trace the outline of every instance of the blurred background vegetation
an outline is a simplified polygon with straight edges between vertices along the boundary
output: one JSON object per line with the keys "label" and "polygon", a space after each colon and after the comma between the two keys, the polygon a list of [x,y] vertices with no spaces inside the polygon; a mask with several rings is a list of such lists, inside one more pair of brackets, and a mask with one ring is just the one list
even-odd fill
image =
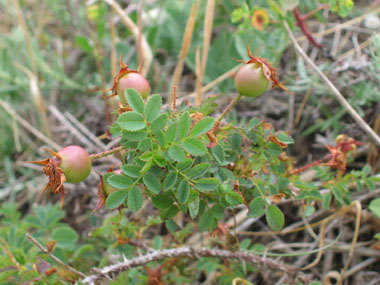
{"label": "blurred background vegetation", "polygon": [[[10,221],[23,224],[24,230],[32,225],[39,236],[46,236],[49,229],[57,228],[52,232],[58,237],[57,224],[64,214],[52,206],[31,208],[32,198],[37,199],[44,180],[37,167],[23,162],[47,156],[44,149],[78,143],[94,152],[101,146],[93,139],[85,140],[89,137],[80,127],[90,130],[104,145],[109,143],[103,135],[112,121],[116,103],[112,100],[106,102],[103,98],[119,68],[120,56],[133,69],[138,69],[138,51],[136,39],[109,3],[114,1],[66,1],[0,0],[0,199],[14,204],[4,204],[0,210],[7,220],[2,231],[16,231],[12,235],[16,236],[20,228],[11,230]],[[380,51],[379,18],[373,11],[379,12],[378,1],[355,1],[355,8],[340,7],[336,11],[320,10],[308,20],[309,30],[321,33],[316,39],[323,45],[322,51],[310,44],[301,32],[291,12],[297,4],[303,15],[330,1],[220,0],[216,1],[211,40],[203,82],[203,87],[238,65],[233,59],[247,59],[246,47],[249,40],[252,51],[272,62],[280,76],[280,80],[297,95],[293,98],[276,89],[254,101],[246,99],[239,103],[236,112],[228,119],[243,122],[255,117],[272,122],[276,128],[289,131],[297,143],[291,152],[299,163],[311,162],[325,153],[324,144],[333,144],[336,136],[342,132],[365,144],[356,153],[357,160],[348,167],[360,170],[367,162],[375,174],[379,169],[378,150],[368,139],[342,107],[329,94],[329,90],[295,53],[289,46],[288,35],[280,21],[287,20],[305,51],[328,76],[370,126],[378,132],[380,128]],[[177,64],[188,19],[193,3],[199,2],[194,30],[178,91],[179,97],[193,101],[197,75],[197,49],[202,47],[204,42],[204,23],[207,1],[145,0],[141,15],[143,32],[153,56],[146,75],[152,87],[152,92],[171,98],[173,74]],[[96,194],[97,176],[76,188],[80,202],[67,203],[77,210],[66,215],[75,229],[86,232],[88,226],[101,224],[89,215],[90,209],[79,210],[73,206],[89,203]],[[92,245],[85,248],[74,246],[80,237],[68,226],[61,225],[69,241],[59,241],[60,257],[83,267],[106,264],[106,259],[80,264],[78,258],[84,254],[94,257]],[[231,75],[202,96],[219,95],[215,102],[224,106],[235,92]],[[137,27],[140,1],[117,0],[124,12]],[[256,27],[252,20],[255,11],[263,11],[269,22],[263,27]],[[105,220],[106,227],[97,234],[106,240],[111,221]],[[25,239],[19,231],[13,245],[17,248]],[[17,209],[24,213],[31,213],[30,217],[21,221]],[[112,161],[99,167],[103,171],[112,165]],[[44,221],[43,216],[52,217],[50,222]],[[351,25],[339,26],[353,19]],[[127,230],[137,234],[136,228]],[[160,241],[156,240],[156,247],[160,248]],[[210,263],[198,267],[218,265]],[[128,227],[125,221],[116,221]],[[105,251],[108,245],[103,239]],[[91,194],[85,191],[91,187]]]}

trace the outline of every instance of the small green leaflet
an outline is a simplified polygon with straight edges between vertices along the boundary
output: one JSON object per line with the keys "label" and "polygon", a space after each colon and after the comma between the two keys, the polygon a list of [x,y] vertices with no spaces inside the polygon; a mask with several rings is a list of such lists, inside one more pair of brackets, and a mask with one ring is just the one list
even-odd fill
{"label": "small green leaflet", "polygon": [[134,89],[128,88],[125,91],[126,98],[128,102],[128,103],[133,110],[133,111],[143,114],[144,110],[144,102],[139,92]]}
{"label": "small green leaflet", "polygon": [[107,181],[110,186],[120,189],[126,189],[130,186],[132,185],[133,181],[128,177],[124,175],[113,175],[109,177],[108,177]]}
{"label": "small green leaflet", "polygon": [[201,135],[207,132],[213,127],[215,123],[215,119],[212,117],[204,117],[195,124],[192,129],[190,135],[194,137],[200,136]]}
{"label": "small green leaflet", "polygon": [[188,134],[190,129],[191,122],[190,117],[188,112],[186,112],[180,116],[178,120],[177,127],[177,139],[180,140],[184,138],[189,135]]}
{"label": "small green leaflet", "polygon": [[180,203],[181,204],[185,204],[187,201],[189,197],[190,187],[189,188],[189,184],[186,179],[182,180],[178,187],[177,194],[178,200]]}
{"label": "small green leaflet", "polygon": [[177,145],[174,145],[170,147],[168,151],[170,157],[174,160],[178,162],[182,162],[185,161],[186,157],[186,156],[183,150]]}
{"label": "small green leaflet", "polygon": [[119,124],[121,128],[126,130],[129,131],[136,131],[144,129],[146,127],[143,116],[140,114],[136,112],[130,111],[132,112],[126,112],[122,114],[118,117],[117,122]]}
{"label": "small green leaflet", "polygon": [[130,209],[135,212],[139,210],[142,206],[143,202],[143,197],[140,189],[136,187],[133,187],[128,193],[128,200],[127,202]]}
{"label": "small green leaflet", "polygon": [[169,190],[175,185],[177,178],[177,173],[175,172],[170,172],[166,177],[164,181],[164,191],[168,191]]}
{"label": "small green leaflet", "polygon": [[110,209],[114,209],[118,207],[123,203],[126,198],[128,194],[128,191],[126,190],[122,190],[111,193],[106,200],[106,207]]}
{"label": "small green leaflet", "polygon": [[207,151],[207,149],[203,142],[198,139],[194,138],[186,138],[181,144],[185,150],[194,156],[199,156],[204,155]]}
{"label": "small green leaflet", "polygon": [[143,181],[146,187],[155,194],[158,194],[161,190],[161,185],[160,180],[157,176],[152,173],[148,173],[143,177]]}
{"label": "small green leaflet", "polygon": [[160,112],[162,105],[162,99],[160,95],[156,94],[151,96],[150,97],[145,107],[145,111],[144,111],[146,119],[150,124],[155,118],[157,118],[160,113]]}
{"label": "small green leaflet", "polygon": [[249,217],[254,218],[258,218],[263,215],[265,211],[266,201],[264,198],[260,197],[257,197],[251,201],[249,205],[249,209],[250,209],[249,213]]}
{"label": "small green leaflet", "polygon": [[277,206],[273,205],[268,205],[265,213],[267,222],[270,228],[274,231],[280,231],[284,226],[285,221],[284,216],[280,209]]}

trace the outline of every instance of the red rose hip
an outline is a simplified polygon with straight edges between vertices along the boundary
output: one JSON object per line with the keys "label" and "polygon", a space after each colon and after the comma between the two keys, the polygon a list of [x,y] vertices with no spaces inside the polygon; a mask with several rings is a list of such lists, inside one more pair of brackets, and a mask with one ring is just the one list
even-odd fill
{"label": "red rose hip", "polygon": [[81,147],[74,145],[68,146],[62,149],[57,153],[60,158],[60,162],[59,162],[58,166],[62,171],[66,178],[66,182],[73,183],[77,183],[82,181],[86,179],[90,173],[92,164],[90,157],[86,150]]}

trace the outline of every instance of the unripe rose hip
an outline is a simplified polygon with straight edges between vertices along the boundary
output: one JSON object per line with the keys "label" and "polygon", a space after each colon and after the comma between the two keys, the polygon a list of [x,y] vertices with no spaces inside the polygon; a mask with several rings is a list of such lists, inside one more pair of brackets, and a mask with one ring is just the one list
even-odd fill
{"label": "unripe rose hip", "polygon": [[123,93],[128,88],[132,88],[138,91],[144,99],[147,98],[150,93],[151,89],[151,88],[148,81],[140,74],[136,72],[130,72],[125,74],[120,78],[119,79],[116,88],[118,94]]}
{"label": "unripe rose hip", "polygon": [[241,95],[251,97],[256,97],[264,93],[267,89],[269,85],[269,80],[265,76],[261,65],[257,63],[250,63],[243,66],[237,73],[235,77],[235,86],[237,90]]}
{"label": "unripe rose hip", "polygon": [[90,157],[86,150],[81,147],[74,145],[63,148],[57,154],[61,157],[60,161],[58,165],[63,172],[66,178],[66,182],[73,183],[77,183],[82,181],[86,179],[90,173],[92,164]]}

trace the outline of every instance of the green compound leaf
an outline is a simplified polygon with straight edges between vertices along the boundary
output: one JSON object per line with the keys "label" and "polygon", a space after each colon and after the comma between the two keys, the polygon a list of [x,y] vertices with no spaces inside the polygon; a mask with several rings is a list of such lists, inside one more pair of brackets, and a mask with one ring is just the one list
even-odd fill
{"label": "green compound leaf", "polygon": [[162,105],[162,99],[160,95],[156,94],[150,97],[145,107],[145,114],[146,120],[150,123],[155,119],[156,119],[160,112]]}
{"label": "green compound leaf", "polygon": [[146,187],[155,194],[158,194],[161,190],[161,184],[160,180],[157,176],[152,173],[148,173],[143,177],[143,181]]}
{"label": "green compound leaf", "polygon": [[187,180],[182,180],[178,187],[177,194],[178,200],[180,203],[181,204],[185,204],[188,200],[189,196],[190,188],[189,184]]}
{"label": "green compound leaf", "polygon": [[198,121],[194,126],[191,131],[191,133],[190,135],[195,137],[198,136],[199,136],[207,132],[213,127],[215,123],[215,119],[212,117],[205,117]]}
{"label": "green compound leaf", "polygon": [[126,198],[128,194],[128,191],[126,190],[122,190],[111,193],[106,200],[106,207],[110,209],[114,209],[118,207],[123,203]]}
{"label": "green compound leaf", "polygon": [[170,172],[166,177],[164,181],[164,187],[163,185],[164,191],[167,191],[171,189],[175,184],[177,180],[177,173],[175,172]]}
{"label": "green compound leaf", "polygon": [[185,161],[186,157],[186,156],[183,150],[177,145],[174,145],[170,147],[168,151],[170,157],[174,160],[178,162],[182,162]]}
{"label": "green compound leaf", "polygon": [[128,103],[133,110],[141,114],[143,114],[144,110],[144,102],[139,92],[134,89],[128,88],[125,91],[126,98],[128,102]]}
{"label": "green compound leaf", "polygon": [[204,155],[207,151],[207,149],[203,142],[198,139],[194,138],[186,138],[181,144],[185,150],[194,156],[200,156]]}
{"label": "green compound leaf", "polygon": [[129,131],[136,131],[144,129],[146,127],[143,116],[139,113],[131,111],[132,112],[126,112],[122,114],[118,117],[117,121],[121,128],[126,130]]}
{"label": "green compound leaf", "polygon": [[188,136],[190,128],[191,122],[190,117],[188,112],[186,112],[180,116],[177,125],[177,139],[180,140]]}
{"label": "green compound leaf", "polygon": [[163,130],[167,123],[168,119],[168,114],[165,113],[160,115],[157,118],[152,121],[150,128],[154,133],[158,132],[162,130]]}
{"label": "green compound leaf", "polygon": [[113,187],[117,188],[118,189],[126,189],[132,185],[133,183],[133,181],[128,177],[124,175],[115,175],[117,174],[110,176],[107,180],[108,184],[109,184]]}
{"label": "green compound leaf", "polygon": [[204,178],[194,181],[195,183],[195,188],[202,192],[211,191],[215,189],[218,185],[219,184],[219,180],[216,178]]}
{"label": "green compound leaf", "polygon": [[263,215],[265,211],[266,201],[264,198],[260,197],[257,197],[251,201],[249,205],[249,210],[250,208],[249,214],[248,216],[252,218],[257,218]]}
{"label": "green compound leaf", "polygon": [[268,206],[265,213],[267,222],[270,228],[274,231],[280,231],[284,226],[285,221],[284,216],[280,209],[277,206],[273,205],[268,205]]}
{"label": "green compound leaf", "polygon": [[143,196],[140,189],[136,187],[133,187],[128,193],[128,200],[127,202],[130,209],[135,212],[139,210],[142,207],[143,203]]}

